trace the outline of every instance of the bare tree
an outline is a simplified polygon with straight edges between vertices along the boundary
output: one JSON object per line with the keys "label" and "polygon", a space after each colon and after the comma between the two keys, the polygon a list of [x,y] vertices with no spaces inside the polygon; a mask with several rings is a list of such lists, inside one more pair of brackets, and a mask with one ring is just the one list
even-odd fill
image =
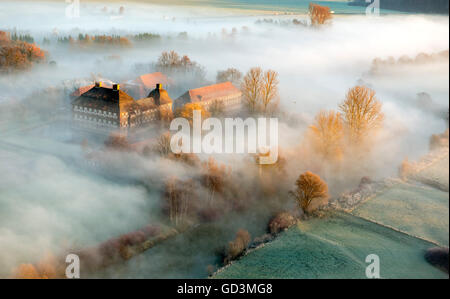
{"label": "bare tree", "polygon": [[270,103],[277,99],[278,95],[278,73],[272,70],[269,70],[264,73],[261,85],[261,99],[264,113],[267,113],[267,110]]}
{"label": "bare tree", "polygon": [[215,100],[211,105],[210,104],[208,111],[211,115],[211,116],[216,117],[223,115],[223,114],[225,110],[225,106],[222,101]]}
{"label": "bare tree", "polygon": [[163,51],[161,55],[158,60],[157,66],[164,68],[170,68],[175,67],[180,64],[180,56],[174,51],[169,51],[171,52]]}
{"label": "bare tree", "polygon": [[346,99],[339,107],[342,112],[345,124],[350,134],[350,139],[353,144],[359,144],[368,133],[381,126],[384,119],[384,115],[381,110],[382,109],[382,105],[375,96],[375,91],[365,86],[355,86],[349,90],[346,96]]}
{"label": "bare tree", "polygon": [[309,213],[311,206],[312,201],[318,201],[328,199],[328,187],[326,183],[317,175],[307,171],[299,176],[295,184],[297,189],[290,191],[290,195],[293,196],[304,213]]}
{"label": "bare tree", "polygon": [[229,68],[226,70],[222,71],[218,71],[217,75],[216,80],[218,83],[227,82],[229,81],[238,86],[240,85],[242,78],[242,73],[238,70],[234,68]]}
{"label": "bare tree", "polygon": [[278,97],[278,76],[277,72],[270,70],[264,72],[260,67],[256,67],[249,70],[243,80],[243,83],[241,84],[241,88],[243,95],[244,100],[248,107],[251,112],[255,112],[261,109],[264,113],[268,112],[269,105],[275,101]]}
{"label": "bare tree", "polygon": [[223,193],[225,186],[225,179],[228,173],[225,165],[221,165],[215,161],[211,156],[207,162],[202,163],[204,173],[202,177],[202,181],[204,186],[210,191],[210,197],[209,202],[213,201],[215,193]]}
{"label": "bare tree", "polygon": [[171,178],[165,183],[164,196],[168,204],[169,210],[169,217],[172,223],[173,223],[177,226],[184,223],[186,219],[188,212],[190,202],[194,195],[193,181],[190,180],[186,181],[181,181],[175,178]]}
{"label": "bare tree", "polygon": [[241,87],[243,95],[244,100],[248,107],[251,112],[256,112],[258,104],[261,92],[261,84],[263,73],[262,69],[258,67],[255,67],[250,69],[244,78]]}

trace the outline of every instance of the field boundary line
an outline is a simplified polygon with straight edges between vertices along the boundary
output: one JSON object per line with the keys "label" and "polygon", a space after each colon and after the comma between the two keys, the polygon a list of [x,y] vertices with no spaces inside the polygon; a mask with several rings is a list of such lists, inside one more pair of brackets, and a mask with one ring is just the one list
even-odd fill
{"label": "field boundary line", "polygon": [[406,232],[392,226],[378,222],[378,221],[368,218],[363,217],[356,215],[343,211],[345,213],[349,215],[368,222],[384,227],[411,237],[430,243],[439,247],[448,247],[446,246],[438,243],[438,242],[431,240],[412,234]]}

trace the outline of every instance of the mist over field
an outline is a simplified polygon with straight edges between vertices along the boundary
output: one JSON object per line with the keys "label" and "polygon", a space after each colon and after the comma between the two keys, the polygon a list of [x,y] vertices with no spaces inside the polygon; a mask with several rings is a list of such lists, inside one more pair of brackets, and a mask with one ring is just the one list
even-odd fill
{"label": "mist over field", "polygon": [[[149,72],[162,52],[173,50],[182,55],[187,55],[205,69],[205,80],[214,84],[218,71],[233,67],[245,73],[253,66],[275,70],[279,75],[280,110],[286,118],[280,121],[279,142],[287,161],[283,184],[291,186],[300,173],[308,170],[307,158],[299,150],[307,130],[320,110],[338,109],[348,89],[359,84],[365,84],[375,90],[385,116],[384,128],[373,140],[373,150],[366,161],[348,161],[348,173],[336,178],[331,171],[323,172],[332,196],[357,186],[362,175],[378,179],[397,175],[399,164],[407,157],[414,160],[428,152],[430,135],[445,131],[448,127],[449,70],[447,57],[423,64],[396,65],[373,72],[373,59],[396,60],[405,55],[413,59],[420,53],[433,54],[449,50],[449,16],[390,14],[373,17],[355,14],[335,15],[331,25],[315,28],[279,24],[290,19],[308,20],[305,13],[275,14],[269,10],[242,10],[189,3],[185,6],[123,1],[81,1],[80,18],[67,18],[65,1],[2,1],[0,5],[0,31],[31,35],[39,47],[47,52],[47,63],[37,64],[27,71],[0,75],[0,105],[4,107],[25,101],[38,107],[49,88],[59,90],[65,97],[76,88],[98,80],[123,82]],[[16,115],[17,110],[11,109],[0,123],[0,277],[9,277],[11,270],[20,263],[33,262],[49,252],[57,254],[68,249],[90,246],[161,220],[159,215],[149,212],[160,207],[158,193],[166,178],[175,175],[181,178],[192,178],[197,172],[178,164],[154,157],[146,159],[134,153],[106,153],[102,159],[110,168],[92,172],[85,160],[86,156],[78,140],[61,120],[49,128],[25,130],[23,122],[34,122],[26,114]],[[143,43],[133,42],[128,47],[107,47],[99,49],[82,49],[58,43],[58,38],[70,36],[76,38],[79,34],[132,36],[141,33],[160,34],[160,39]],[[249,157],[216,155],[216,159],[242,174],[242,185],[252,186],[257,169],[248,169],[244,162]],[[433,103],[425,106],[418,101],[418,93],[430,94]],[[258,22],[264,19],[274,19],[280,23]],[[178,98],[183,92],[174,91],[172,99]],[[153,273],[147,267],[143,267],[146,274]],[[122,5],[125,12],[118,13]],[[38,111],[43,115],[49,111]]]}

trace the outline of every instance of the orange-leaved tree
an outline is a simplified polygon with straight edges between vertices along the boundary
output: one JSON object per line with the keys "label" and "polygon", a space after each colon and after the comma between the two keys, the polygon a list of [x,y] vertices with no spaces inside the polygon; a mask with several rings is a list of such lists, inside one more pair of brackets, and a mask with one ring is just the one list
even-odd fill
{"label": "orange-leaved tree", "polygon": [[315,26],[324,24],[328,21],[332,19],[332,14],[330,8],[325,6],[317,5],[319,4],[310,3],[309,6],[309,13],[311,21],[311,24]]}
{"label": "orange-leaved tree", "polygon": [[316,115],[314,124],[309,127],[312,133],[312,144],[316,152],[320,153],[324,158],[334,160],[342,158],[342,143],[344,134],[343,123],[340,113],[336,112],[332,110],[327,112],[322,110]]}
{"label": "orange-leaved tree", "polygon": [[317,175],[307,171],[299,176],[295,184],[296,188],[292,191],[290,191],[290,195],[293,196],[304,213],[309,213],[312,207],[311,205],[313,201],[318,202],[322,200],[327,200],[329,196],[328,193],[328,187],[326,183]]}
{"label": "orange-leaved tree", "polygon": [[178,108],[175,112],[176,117],[181,117],[187,119],[192,125],[193,119],[193,112],[196,110],[200,111],[202,120],[203,120],[210,117],[210,113],[201,105],[197,103],[187,103],[182,107]]}

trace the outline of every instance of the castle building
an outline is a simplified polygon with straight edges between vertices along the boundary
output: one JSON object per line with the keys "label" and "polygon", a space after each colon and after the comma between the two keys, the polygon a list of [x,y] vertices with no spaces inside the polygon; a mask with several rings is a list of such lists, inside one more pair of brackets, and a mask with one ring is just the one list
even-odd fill
{"label": "castle building", "polygon": [[232,110],[241,107],[242,97],[242,92],[237,88],[230,82],[224,82],[195,89],[191,89],[184,94],[175,101],[177,108],[182,106],[188,103],[197,103],[203,106],[207,110],[216,102],[217,102],[223,105],[224,110]]}
{"label": "castle building", "polygon": [[169,117],[172,110],[172,101],[166,91],[163,89],[161,84],[157,84],[155,89],[145,98],[135,100],[125,92],[120,89],[120,85],[114,84],[111,88],[105,87],[99,82],[93,87],[76,98],[72,103],[73,120],[75,124],[84,127],[103,129],[126,129],[148,125],[166,117]]}

